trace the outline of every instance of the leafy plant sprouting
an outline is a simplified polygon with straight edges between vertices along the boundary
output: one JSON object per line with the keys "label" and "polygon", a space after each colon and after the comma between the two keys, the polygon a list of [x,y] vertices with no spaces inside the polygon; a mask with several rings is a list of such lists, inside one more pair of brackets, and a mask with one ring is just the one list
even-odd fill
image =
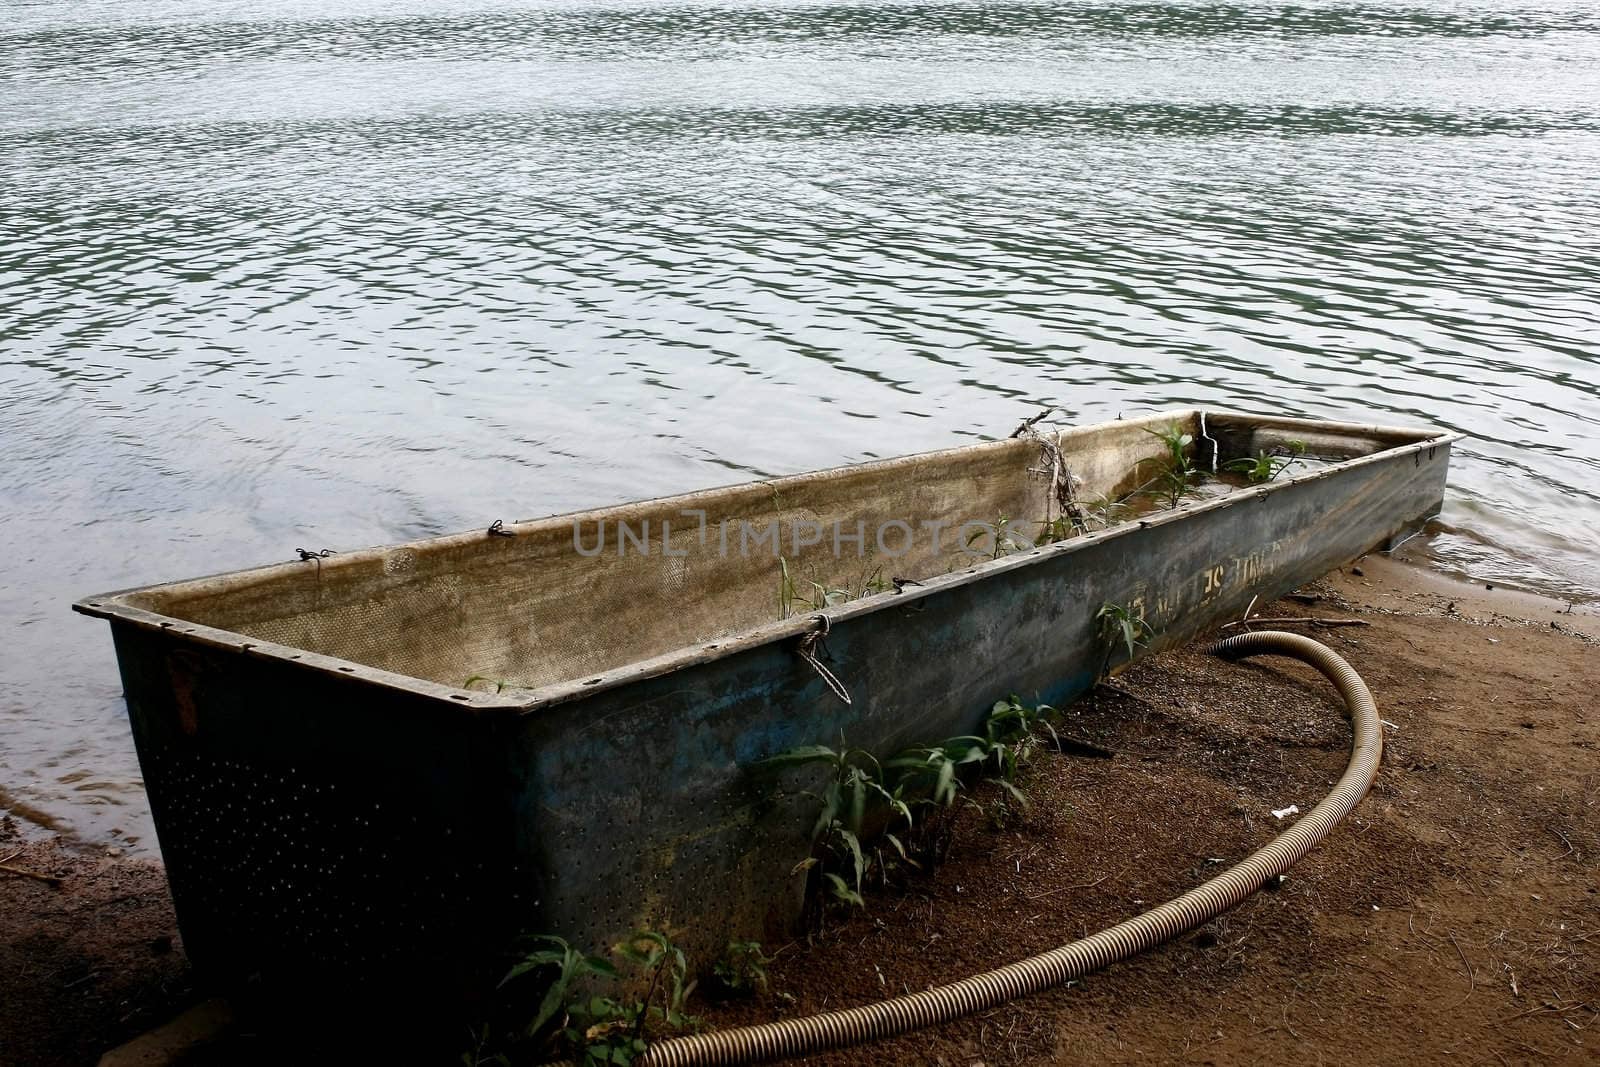
{"label": "leafy plant sprouting", "polygon": [[531,972],[547,972],[549,983],[536,1013],[523,1029],[523,1036],[530,1039],[538,1035],[554,1020],[558,1030],[564,1026],[568,1015],[568,1002],[576,984],[590,977],[617,978],[617,970],[607,958],[582,954],[562,938],[551,935],[538,935],[527,940],[534,946],[501,980],[501,987]]}
{"label": "leafy plant sprouting", "polygon": [[775,958],[764,955],[760,942],[750,941],[730,941],[721,957],[713,966],[713,978],[727,997],[746,997],[768,987],[767,967]]}
{"label": "leafy plant sprouting", "polygon": [[963,736],[948,739],[936,746],[912,749],[887,761],[885,767],[897,776],[901,793],[909,791],[921,803],[927,803],[937,807],[948,807],[954,804],[962,785],[960,775],[962,768],[984,762],[990,757],[986,738],[974,736]]}
{"label": "leafy plant sprouting", "polygon": [[[845,747],[842,741],[839,750],[820,745],[798,747],[763,761],[766,769],[779,770],[821,763],[829,769],[828,778],[820,793],[807,793],[821,804],[812,832],[818,851],[800,864],[797,870],[821,866],[822,880],[835,900],[854,906],[864,907],[861,890],[868,864],[861,837],[869,812],[888,810],[891,826],[896,816],[908,826],[913,822],[911,810],[897,790],[892,792],[883,784],[883,767],[870,752]],[[842,869],[849,875],[848,879],[837,872]],[[891,833],[885,836],[897,842]]]}
{"label": "leafy plant sprouting", "polygon": [[[1052,544],[1100,529],[1108,529],[1121,521],[1124,513],[1130,510],[1130,504],[1104,496],[1100,496],[1093,499],[1078,501],[1075,516],[1062,515],[1052,520],[1039,520],[1040,534],[1035,545]],[[1150,481],[1139,492],[1154,484]]]}
{"label": "leafy plant sprouting", "polygon": [[[541,1041],[558,1053],[577,1057],[585,1067],[631,1064],[648,1049],[651,1024],[675,1031],[695,1028],[699,1022],[683,1012],[686,1000],[693,988],[684,954],[663,933],[641,930],[613,948],[613,953],[648,975],[647,992],[642,1000],[587,994],[588,979],[617,979],[620,973],[608,958],[582,954],[562,938],[546,935],[531,938],[532,950],[503,978],[501,986],[530,973],[543,973],[549,980],[537,1012],[523,1030],[523,1039]],[[471,1055],[475,1061],[482,1061],[482,1040]]]}
{"label": "leafy plant sprouting", "polygon": [[1194,439],[1175,422],[1164,429],[1145,430],[1162,441],[1166,449],[1166,455],[1144,461],[1160,464],[1160,470],[1140,489],[1164,500],[1169,508],[1175,508],[1182,498],[1190,489],[1198,471],[1191,462],[1187,451]]}
{"label": "leafy plant sprouting", "polygon": [[1102,495],[1084,504],[1084,510],[1087,521],[1098,522],[1101,528],[1109,528],[1121,521],[1122,514],[1130,510],[1130,505],[1123,501]]}
{"label": "leafy plant sprouting", "polygon": [[1125,646],[1129,661],[1135,656],[1138,648],[1147,644],[1149,639],[1155,636],[1154,631],[1142,616],[1135,615],[1122,605],[1105,602],[1096,614],[1104,654],[1099,674],[1103,680],[1107,675],[1112,657],[1119,645]]}
{"label": "leafy plant sprouting", "polygon": [[1291,441],[1288,445],[1289,451],[1287,455],[1275,452],[1260,451],[1253,457],[1240,458],[1224,464],[1224,469],[1231,472],[1245,474],[1251,484],[1262,484],[1274,481],[1276,477],[1294,465],[1306,452],[1306,444],[1301,441]]}
{"label": "leafy plant sprouting", "polygon": [[808,581],[809,593],[806,601],[812,609],[820,611],[824,608],[851,601],[857,596],[848,589],[831,588],[815,581]]}
{"label": "leafy plant sprouting", "polygon": [[[1019,772],[1032,758],[1042,740],[1041,731],[1048,733],[1051,741],[1059,747],[1060,740],[1051,721],[1059,712],[1045,703],[1030,709],[1013,695],[995,703],[985,723],[986,736],[990,759],[994,766],[996,784],[1009,788]],[[1026,800],[1017,794],[1016,799],[1026,807]]]}
{"label": "leafy plant sprouting", "polygon": [[[763,761],[766,768],[782,769],[822,763],[831,770],[822,793],[809,794],[821,802],[813,833],[816,849],[795,871],[816,869],[832,900],[863,908],[862,887],[869,872],[887,873],[894,859],[881,848],[870,848],[861,840],[864,830],[882,828],[881,839],[904,864],[921,867],[906,844],[893,830],[914,827],[927,839],[929,827],[958,802],[966,783],[981,772],[1004,796],[984,812],[995,826],[1006,826],[1028,807],[1026,799],[1015,781],[1047,736],[1059,747],[1060,741],[1051,722],[1058,710],[1044,703],[1030,709],[1014,696],[995,703],[986,717],[982,734],[953,737],[933,746],[909,749],[881,762],[866,751],[824,746],[803,746]],[[936,835],[919,843],[919,855],[943,853]]]}
{"label": "leafy plant sprouting", "polygon": [[1017,552],[1031,550],[1036,547],[1035,542],[1011,527],[1014,520],[1002,514],[994,524],[975,531],[967,538],[966,547],[970,549],[986,536],[992,536],[991,551],[991,560]]}
{"label": "leafy plant sprouting", "polygon": [[829,588],[813,580],[796,580],[790,569],[786,558],[780,556],[780,618],[788,618],[798,606],[805,611],[820,611],[827,607],[853,599],[853,595],[847,590]]}
{"label": "leafy plant sprouting", "polygon": [[1131,506],[1125,501],[1102,496],[1089,505],[1089,511],[1103,526],[1108,528],[1121,521],[1123,514],[1131,510]]}
{"label": "leafy plant sprouting", "polygon": [[[638,931],[617,946],[615,951],[651,975],[644,1001],[637,1003],[635,1038],[642,1037],[645,1025],[653,1014],[674,1031],[698,1026],[698,1021],[684,1013],[685,1003],[697,983],[690,978],[685,954],[665,935],[656,931]],[[662,994],[662,1003],[658,1006],[653,1003],[658,988]]]}
{"label": "leafy plant sprouting", "polygon": [[895,588],[893,581],[883,577],[881,565],[874,569],[868,577],[864,580],[860,597],[864,598],[871,595],[888,591]]}
{"label": "leafy plant sprouting", "polygon": [[1053,544],[1070,539],[1087,527],[1082,527],[1074,522],[1069,516],[1062,515],[1047,521],[1040,521],[1041,532],[1036,544]]}
{"label": "leafy plant sprouting", "polygon": [[794,602],[801,599],[799,595],[789,569],[787,559],[780,555],[780,586],[778,596],[780,619],[786,619],[790,616]]}
{"label": "leafy plant sprouting", "polygon": [[1001,791],[1002,795],[981,810],[994,828],[1002,829],[1018,820],[1030,806],[1025,796],[1015,783],[1022,769],[1029,764],[1046,734],[1054,745],[1059,748],[1060,739],[1051,720],[1059,714],[1051,705],[1043,704],[1030,708],[1013,695],[994,704],[985,722],[985,734],[992,774],[987,780]]}
{"label": "leafy plant sprouting", "polygon": [[779,598],[780,618],[787,618],[798,609],[807,612],[813,612],[893,589],[893,583],[883,579],[881,565],[863,580],[860,591],[832,586],[810,579],[796,579],[786,558],[780,556],[780,579]]}

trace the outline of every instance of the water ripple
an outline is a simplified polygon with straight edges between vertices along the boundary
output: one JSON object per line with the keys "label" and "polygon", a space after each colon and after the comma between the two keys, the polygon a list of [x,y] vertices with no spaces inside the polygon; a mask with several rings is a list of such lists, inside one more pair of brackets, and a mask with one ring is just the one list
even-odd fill
{"label": "water ripple", "polygon": [[172,22],[131,20],[109,25],[80,16],[66,25],[13,24],[1,35],[14,66],[31,71],[70,67],[77,76],[183,62],[209,63],[270,58],[289,50],[319,60],[417,60],[471,54],[483,59],[566,57],[682,58],[753,46],[766,55],[846,48],[857,54],[887,43],[907,41],[948,48],[961,38],[1009,44],[1102,38],[1201,42],[1217,38],[1327,42],[1344,38],[1476,40],[1589,34],[1600,30],[1600,17],[1587,8],[1441,8],[1350,5],[1209,4],[1203,3],[1064,5],[1037,1],[1018,3],[585,6],[340,18],[210,18]]}
{"label": "water ripple", "polygon": [[1438,551],[1447,564],[1500,580],[1600,599],[1600,184],[1600,21],[1588,5],[1430,4],[599,4],[362,0],[337,19],[309,0],[251,0],[199,18],[178,5],[89,3],[11,5],[0,45],[0,542],[15,578],[0,585],[0,613],[20,624],[0,650],[0,796],[92,833],[147,829],[108,641],[63,607],[81,593],[287,558],[298,545],[345,548],[971,440],[1010,429],[1021,413],[1048,402],[1079,423],[1183,403],[1441,426],[1463,432]]}

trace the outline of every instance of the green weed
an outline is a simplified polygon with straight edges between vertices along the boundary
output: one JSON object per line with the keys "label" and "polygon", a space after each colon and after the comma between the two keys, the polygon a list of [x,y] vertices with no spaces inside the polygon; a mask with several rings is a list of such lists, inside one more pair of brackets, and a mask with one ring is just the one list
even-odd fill
{"label": "green weed", "polygon": [[[1030,761],[1047,733],[1052,743],[1059,747],[1059,738],[1051,720],[1059,714],[1052,706],[1043,703],[1029,709],[1014,694],[1005,700],[995,702],[986,720],[985,727],[989,758],[999,782],[1008,786]],[[1021,802],[1026,806],[1026,801],[1018,797]]]}
{"label": "green weed", "polygon": [[1130,504],[1103,495],[1086,505],[1086,513],[1093,520],[1098,522],[1102,528],[1108,528],[1120,522],[1131,509]]}
{"label": "green weed", "polygon": [[[830,771],[824,790],[810,795],[821,803],[813,830],[814,852],[795,869],[816,871],[819,886],[834,902],[864,908],[863,887],[874,872],[882,880],[898,862],[920,869],[919,857],[938,859],[948,843],[936,824],[960,800],[968,783],[981,775],[999,790],[1005,810],[990,814],[993,825],[1012,824],[1029,806],[1015,780],[1047,737],[1060,744],[1051,721],[1057,710],[1045,704],[1030,709],[1014,696],[994,704],[985,720],[983,734],[950,738],[936,745],[910,749],[881,762],[865,750],[819,746],[799,747],[763,762],[766,767],[777,770],[824,763]],[[922,841],[909,843],[896,830],[922,830]],[[863,842],[864,832],[880,831],[872,847]]]}
{"label": "green weed", "polygon": [[1193,442],[1192,436],[1184,431],[1179,424],[1175,423],[1163,429],[1147,429],[1146,431],[1161,440],[1166,450],[1166,455],[1142,461],[1161,465],[1155,476],[1141,486],[1140,490],[1165,501],[1168,508],[1175,508],[1192,486],[1199,473],[1190,460],[1188,450]]}
{"label": "green weed", "polygon": [[[643,999],[597,995],[591,992],[595,980],[618,979],[622,974],[609,958],[584,954],[559,937],[545,935],[529,938],[530,950],[504,977],[501,987],[531,974],[543,978],[547,984],[535,1015],[521,1029],[521,1040],[547,1054],[573,1057],[585,1067],[633,1064],[648,1048],[652,1029],[676,1032],[697,1028],[699,1022],[684,1012],[686,1000],[694,987],[683,952],[665,935],[656,931],[639,931],[614,947],[612,952],[648,981]],[[485,1058],[483,1054],[489,1035],[487,1027],[481,1035],[475,1034],[475,1049],[462,1057],[467,1064],[507,1062],[503,1054]]]}
{"label": "green weed", "polygon": [[768,974],[766,969],[775,959],[764,955],[760,942],[750,941],[730,941],[721,958],[713,966],[713,978],[724,998],[747,997],[768,987]]}
{"label": "green weed", "polygon": [[830,772],[820,793],[806,793],[820,803],[812,834],[817,850],[795,870],[821,869],[821,880],[835,900],[852,906],[865,907],[860,888],[868,872],[867,854],[860,839],[870,814],[885,812],[912,825],[912,811],[899,793],[884,786],[882,765],[870,752],[844,747],[842,740],[839,750],[821,745],[798,747],[763,761],[762,767],[772,772],[822,763]]}
{"label": "green weed", "polygon": [[948,807],[954,804],[963,785],[960,775],[963,768],[985,761],[989,757],[985,738],[974,736],[950,738],[938,745],[908,750],[886,761],[885,767],[896,775],[903,792],[910,792],[919,804],[929,804],[935,807]]}
{"label": "green weed", "polygon": [[794,575],[786,558],[780,556],[780,581],[778,595],[780,618],[787,619],[797,611],[808,614],[894,589],[892,582],[883,578],[881,564],[863,579],[859,590],[834,586],[811,579],[799,579]]}
{"label": "green weed", "polygon": [[1255,456],[1236,459],[1224,464],[1224,469],[1234,473],[1244,474],[1252,485],[1269,483],[1300,460],[1306,450],[1305,442],[1291,441],[1288,446],[1290,452],[1286,455],[1275,452],[1260,451]]}
{"label": "green weed", "polygon": [[1086,531],[1086,527],[1065,515],[1049,520],[1040,520],[1040,535],[1035,544],[1052,544],[1067,540]]}
{"label": "green weed", "polygon": [[894,582],[890,579],[885,579],[882,574],[882,566],[880,565],[873,570],[864,581],[860,596],[864,597],[888,591],[895,588]]}
{"label": "green weed", "polygon": [[789,570],[787,559],[780,555],[780,582],[778,596],[779,615],[780,619],[787,619],[790,615],[794,602],[800,599],[799,595]]}
{"label": "green weed", "polygon": [[1090,500],[1076,501],[1074,514],[1060,516],[1054,519],[1039,521],[1040,535],[1032,547],[1064,541],[1080,535],[1092,533],[1097,529],[1108,529],[1122,521],[1132,509],[1126,502],[1102,496]]}
{"label": "green weed", "polygon": [[1032,550],[1037,544],[1012,527],[1013,520],[1002,514],[993,525],[974,531],[968,538],[966,544],[968,550],[986,537],[992,538],[990,546],[991,561],[1016,552]]}
{"label": "green weed", "polygon": [[855,599],[855,594],[845,589],[831,588],[814,580],[797,580],[792,573],[786,558],[780,556],[780,618],[788,618],[798,606],[803,612],[814,612]]}
{"label": "green weed", "polygon": [[1143,617],[1132,614],[1126,607],[1105,601],[1095,616],[1104,653],[1099,675],[1102,680],[1107,677],[1113,656],[1119,645],[1125,646],[1129,662],[1136,654],[1138,648],[1146,646],[1155,633]]}
{"label": "green weed", "polygon": [[575,994],[575,987],[585,979],[596,977],[617,978],[617,970],[606,957],[587,955],[575,949],[564,939],[551,935],[539,935],[527,939],[533,947],[506,975],[500,983],[502,987],[526,975],[537,972],[546,979],[545,991],[536,1013],[523,1028],[522,1038],[533,1039],[545,1033],[553,1022],[557,1031],[566,1026],[570,1015],[570,1002]]}
{"label": "green weed", "polygon": [[[684,1012],[685,1005],[696,984],[690,977],[685,954],[665,935],[656,931],[638,931],[616,947],[615,951],[627,960],[651,975],[644,1001],[637,1004],[635,1036],[642,1036],[644,1025],[652,1013],[674,1031],[698,1026],[698,1021]],[[655,995],[659,989],[662,1003],[658,1006],[653,1003]]]}
{"label": "green weed", "polygon": [[988,802],[980,803],[973,799],[968,799],[967,804],[971,809],[977,811],[986,822],[990,829],[998,831],[1007,829],[1025,822],[1028,811],[1028,805],[1018,789],[1008,783],[996,783],[1005,787]]}

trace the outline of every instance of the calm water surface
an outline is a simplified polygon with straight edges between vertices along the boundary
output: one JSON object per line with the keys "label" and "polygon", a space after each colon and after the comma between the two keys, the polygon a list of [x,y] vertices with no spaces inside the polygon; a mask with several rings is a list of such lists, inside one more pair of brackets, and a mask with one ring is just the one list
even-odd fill
{"label": "calm water surface", "polygon": [[76,595],[284,559],[298,546],[351,548],[662,493],[961,443],[1004,432],[1042,403],[1081,423],[1191,402],[1451,428],[1465,433],[1435,554],[1443,566],[1582,599],[1600,597],[1600,10],[1585,0],[1534,3],[448,3],[229,3],[0,1],[0,769],[0,803],[89,835],[150,836],[106,628],[66,612]]}

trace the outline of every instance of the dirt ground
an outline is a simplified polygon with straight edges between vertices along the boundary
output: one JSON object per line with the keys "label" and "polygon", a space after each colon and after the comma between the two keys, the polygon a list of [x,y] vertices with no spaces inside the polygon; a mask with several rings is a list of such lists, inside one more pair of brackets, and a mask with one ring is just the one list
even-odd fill
{"label": "dirt ground", "polygon": [[[121,859],[110,846],[91,847],[64,839],[25,834],[23,824],[10,817],[0,819],[0,863],[14,870],[0,872],[0,1065],[93,1065],[102,1052],[169,1018],[193,996],[164,874],[158,863]],[[57,885],[15,870],[61,879]]]}
{"label": "dirt ground", "polygon": [[[1600,619],[1590,610],[1453,582],[1375,556],[1257,614],[1360,622],[1350,626],[1285,625],[1328,642],[1365,676],[1388,723],[1383,771],[1370,798],[1271,893],[1262,893],[1202,931],[1072,985],[947,1027],[815,1061],[953,1065],[1094,1062],[1592,1063],[1598,1058],[1593,1027],[1600,1019],[1600,733]],[[1027,818],[999,829],[975,809],[956,818],[949,859],[905,888],[869,895],[869,908],[777,953],[769,993],[749,1003],[693,1009],[715,1027],[801,1015],[938,984],[1054,947],[1175,896],[1252,851],[1285,825],[1271,811],[1314,806],[1345,766],[1349,733],[1331,688],[1310,670],[1280,659],[1227,665],[1194,647],[1153,657],[1066,710],[1064,732],[1114,753],[1110,759],[1048,753],[1031,770]],[[60,887],[0,871],[0,1064],[81,1064],[194,999],[159,866],[49,840],[20,839],[15,825],[0,828],[0,857],[21,850],[9,863],[65,878]]]}

